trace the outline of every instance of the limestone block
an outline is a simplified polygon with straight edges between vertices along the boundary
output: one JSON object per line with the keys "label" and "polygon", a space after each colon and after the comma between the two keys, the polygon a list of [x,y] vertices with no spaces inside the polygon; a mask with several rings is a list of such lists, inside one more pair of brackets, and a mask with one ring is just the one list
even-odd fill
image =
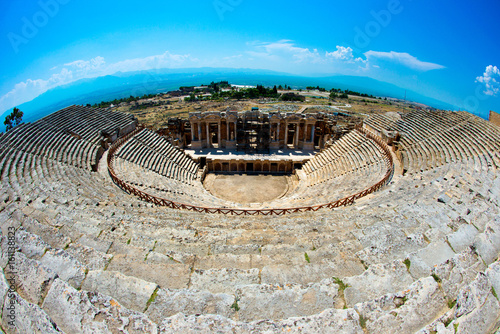
{"label": "limestone block", "polygon": [[462,288],[459,294],[457,301],[457,308],[455,313],[455,317],[458,318],[471,312],[476,308],[484,304],[489,297],[494,297],[491,295],[491,284],[488,277],[485,273],[479,273],[474,281]]}
{"label": "limestone block", "polygon": [[474,241],[474,246],[478,253],[487,264],[494,262],[497,259],[500,252],[500,228],[493,228],[489,222],[486,226],[484,233],[477,235]]}
{"label": "limestone block", "polygon": [[416,252],[408,255],[408,259],[410,260],[411,265],[409,271],[413,278],[417,279],[429,276],[431,273],[431,267],[430,267],[418,256],[418,252]]}
{"label": "limestone block", "polygon": [[382,295],[404,289],[414,282],[406,267],[401,261],[395,261],[391,263],[385,264],[372,265],[361,275],[352,277],[348,277],[343,280],[345,284],[349,285],[344,292],[345,299],[348,307],[351,307],[360,302],[368,301]]}
{"label": "limestone block", "polygon": [[371,333],[409,333],[417,331],[425,326],[434,319],[442,315],[447,309],[446,299],[437,282],[431,277],[427,277],[419,280],[410,285],[409,289],[395,294],[388,294],[374,300],[357,304],[353,307],[357,310],[366,322],[367,331]]}
{"label": "limestone block", "polygon": [[28,217],[23,223],[23,227],[31,233],[39,236],[53,248],[57,248],[64,249],[71,241],[71,239],[61,234],[58,229],[47,225],[42,224],[37,221],[33,219]]}
{"label": "limestone block", "polygon": [[191,288],[193,289],[209,291],[213,293],[224,293],[233,294],[238,287],[242,285],[255,284],[259,284],[259,270],[255,269],[243,270],[227,268],[215,269],[204,270],[198,269],[193,272],[191,276]]}
{"label": "limestone block", "polygon": [[489,333],[496,328],[498,319],[500,312],[500,306],[498,300],[490,293],[489,297],[483,304],[479,306],[470,313],[457,319],[456,322],[458,325],[456,333],[458,334],[467,333]]}
{"label": "limestone block", "polygon": [[9,231],[17,230],[21,225],[21,222],[15,219],[9,217],[8,219],[2,220],[0,218],[0,229],[3,236],[7,236]]}
{"label": "limestone block", "polygon": [[[424,265],[422,267],[426,265],[429,269],[447,260],[455,255],[455,254],[445,241],[439,241],[430,243],[427,247],[420,250],[416,252],[416,257],[420,258]],[[411,256],[410,258],[411,262],[417,264],[419,261]]]}
{"label": "limestone block", "polygon": [[500,291],[500,261],[497,261],[489,266],[485,273],[488,277],[490,283],[494,289],[497,294],[497,296]]}
{"label": "limestone block", "polygon": [[103,253],[107,253],[110,248],[112,244],[112,242],[90,237],[86,235],[85,235],[76,241],[80,244],[94,249]]}
{"label": "limestone block", "polygon": [[291,332],[316,333],[325,333],[360,334],[364,333],[360,323],[359,314],[354,309],[344,309],[340,310],[334,309],[327,309],[319,314],[307,317],[294,317],[283,320],[275,324],[271,324],[264,322],[254,322],[257,331]]}
{"label": "limestone block", "polygon": [[237,322],[220,315],[186,315],[179,313],[163,320],[159,327],[159,332],[163,334],[192,333],[249,333],[253,326],[249,325],[243,325],[243,328],[237,327]]}
{"label": "limestone block", "polygon": [[202,245],[197,244],[195,248],[193,245],[185,244],[181,244],[177,242],[173,243],[174,242],[158,241],[155,247],[155,251],[168,255],[171,252],[189,254],[199,256],[203,256],[209,253],[209,244],[200,244]]}
{"label": "limestone block", "polygon": [[25,231],[21,229],[16,232],[16,242],[22,253],[23,253],[29,258],[37,260],[40,260],[47,250],[52,248],[38,236]]}
{"label": "limestone block", "polygon": [[[151,257],[151,261],[158,262],[157,260],[159,260],[164,256],[168,257],[169,258],[178,263],[181,263],[192,266],[194,263],[196,256],[190,253],[180,252],[170,250],[162,252],[157,252],[158,248],[156,247],[155,246],[155,251],[148,254],[148,262]],[[160,261],[163,262],[165,261]]]}
{"label": "limestone block", "polygon": [[218,314],[227,317],[231,317],[235,311],[231,306],[236,298],[232,295],[226,294],[213,294],[205,291],[187,290],[179,290],[159,289],[155,299],[148,308],[145,314],[151,319],[157,323],[159,323],[166,318],[174,315],[178,313],[182,313],[187,315],[200,314]]}
{"label": "limestone block", "polygon": [[236,294],[238,298],[237,304],[240,309],[238,312],[239,320],[245,321],[249,321],[261,319],[272,319],[276,320],[289,318],[290,317],[310,315],[319,313],[340,303],[338,292],[338,286],[334,283],[333,279],[328,279],[318,283],[311,284],[304,286],[295,284],[277,285],[252,285],[244,286],[236,290]]}
{"label": "limestone block", "polygon": [[76,243],[72,243],[65,251],[77,260],[83,265],[90,270],[103,270],[109,263],[113,256],[110,254],[106,254],[92,248]]}
{"label": "limestone block", "polygon": [[406,238],[404,231],[398,228],[395,228],[389,224],[376,224],[376,225],[368,227],[363,230],[363,236],[359,240],[364,247],[369,247],[384,248],[389,247],[397,243]]}
{"label": "limestone block", "polygon": [[128,276],[133,276],[147,281],[156,283],[162,288],[180,289],[187,288],[191,271],[191,267],[187,265],[170,261],[163,263],[157,263],[145,261],[144,262],[145,254],[143,258],[121,254],[114,256],[107,268],[107,270],[120,272]]}
{"label": "limestone block", "polygon": [[466,285],[473,281],[479,272],[485,269],[485,267],[482,261],[472,248],[468,248],[450,259],[432,268],[432,273],[441,280],[441,285],[446,295],[449,300],[456,300],[459,290]]}
{"label": "limestone block", "polygon": [[140,278],[126,276],[118,272],[106,271],[89,271],[89,272],[81,288],[88,291],[97,292],[108,295],[114,298],[119,302],[126,307],[139,312],[143,312],[146,308],[146,306],[151,297],[158,286],[156,284],[139,279]]}
{"label": "limestone block", "polygon": [[[63,333],[56,324],[47,314],[47,313],[38,306],[30,303],[21,298],[17,293],[13,292],[8,295],[3,304],[2,321],[2,327],[9,333],[17,333],[21,334],[30,333]],[[15,319],[9,318],[10,312],[11,302],[14,302],[15,310]]]}
{"label": "limestone block", "polygon": [[479,273],[474,281],[461,290],[457,302],[457,308],[455,312],[456,321],[458,324],[457,333],[468,333],[472,332],[485,333],[491,332],[495,328],[500,311],[500,304],[497,298],[492,293],[492,286],[487,275],[483,273]]}
{"label": "limestone block", "polygon": [[152,251],[147,254],[146,263],[155,264],[173,264],[178,263],[181,261],[177,261],[173,258],[163,254],[156,252]]}
{"label": "limestone block", "polygon": [[102,333],[111,332],[146,333],[157,333],[157,326],[152,322],[143,314],[128,309],[118,303],[117,301],[110,297],[96,292],[78,291],[61,280],[57,278],[52,285],[44,301],[42,307],[46,312],[58,325],[65,333]]}
{"label": "limestone block", "polygon": [[76,288],[80,287],[82,282],[85,277],[86,268],[78,261],[63,250],[49,249],[45,254],[40,261],[43,265],[49,268],[55,272],[62,279],[67,282],[72,286]]}
{"label": "limestone block", "polygon": [[395,240],[394,244],[384,247],[367,247],[355,254],[362,260],[363,260],[364,264],[369,266],[374,264],[383,263],[403,258],[409,253],[417,251],[422,248],[426,247],[427,245],[422,234],[413,234],[405,237],[400,240]]}
{"label": "limestone block", "polygon": [[333,309],[327,309],[319,314],[306,317],[295,317],[280,321],[256,321],[248,323],[234,321],[219,315],[188,316],[180,314],[165,319],[160,326],[160,332],[164,333],[197,332],[213,332],[226,333],[226,332],[243,333],[315,333],[364,334],[359,322],[359,315],[352,309],[339,310]]}
{"label": "limestone block", "polygon": [[100,225],[100,222],[94,219],[89,218],[84,221],[78,221],[74,224],[72,228],[84,234],[94,238],[98,236],[100,233],[102,229],[99,225]]}
{"label": "limestone block", "polygon": [[5,297],[8,292],[10,284],[7,281],[4,275],[4,272],[1,267],[0,270],[0,300],[3,301],[5,300]]}
{"label": "limestone block", "polygon": [[358,275],[364,272],[364,268],[360,261],[353,257],[339,256],[338,258],[321,261],[320,263],[308,263],[301,265],[292,266],[284,265],[269,265],[264,267],[261,273],[262,283],[273,284],[285,284],[289,283],[302,284],[307,284],[313,282],[318,282],[326,278],[337,277],[342,278],[348,276]]}
{"label": "limestone block", "polygon": [[199,257],[196,260],[196,268],[201,269],[212,269],[210,268],[219,269],[225,268],[244,269],[249,269],[253,268],[252,261],[252,255],[248,254],[241,255],[225,254],[216,254],[214,255]]}
{"label": "limestone block", "polygon": [[415,333],[418,334],[455,334],[455,330],[454,327],[455,323],[453,320],[453,312],[454,311],[450,310],[440,317],[420,330]]}
{"label": "limestone block", "polygon": [[[260,245],[254,244],[234,245],[220,244],[216,244],[211,247],[211,253],[213,254],[217,254],[228,253],[237,255],[242,254],[259,254],[259,251]],[[262,253],[263,249],[261,249]]]}
{"label": "limestone block", "polygon": [[447,237],[449,243],[455,252],[460,252],[472,245],[475,237],[478,233],[477,229],[471,225],[465,224],[459,227],[458,231],[455,232]]}
{"label": "limestone block", "polygon": [[53,281],[57,278],[57,274],[49,268],[45,267],[38,261],[29,259],[22,253],[19,252],[15,254],[15,274],[10,274],[8,270],[6,272],[7,278],[13,278],[16,282],[17,293],[25,300],[30,303],[38,305],[41,305]]}

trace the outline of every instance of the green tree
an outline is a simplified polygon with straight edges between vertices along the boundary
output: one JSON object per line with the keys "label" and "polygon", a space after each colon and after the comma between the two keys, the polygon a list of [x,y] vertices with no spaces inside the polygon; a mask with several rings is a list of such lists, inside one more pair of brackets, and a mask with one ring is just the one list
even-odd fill
{"label": "green tree", "polygon": [[10,130],[14,127],[18,125],[22,122],[23,112],[21,111],[16,107],[12,109],[14,110],[11,114],[7,115],[4,121],[4,125],[6,126],[6,131]]}

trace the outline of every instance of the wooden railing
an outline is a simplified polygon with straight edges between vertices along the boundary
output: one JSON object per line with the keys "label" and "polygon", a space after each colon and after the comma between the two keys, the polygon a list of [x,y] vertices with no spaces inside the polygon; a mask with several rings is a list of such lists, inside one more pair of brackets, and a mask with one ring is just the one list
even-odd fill
{"label": "wooden railing", "polygon": [[180,203],[154,196],[136,188],[122,180],[117,176],[114,170],[113,165],[115,159],[114,154],[118,148],[144,128],[138,127],[132,132],[116,141],[109,150],[107,160],[109,175],[116,184],[125,191],[138,197],[145,201],[152,203],[159,206],[165,206],[170,208],[188,210],[203,213],[234,215],[283,215],[291,213],[295,213],[313,211],[317,211],[324,208],[331,209],[351,205],[358,199],[377,191],[383,187],[391,181],[394,173],[394,162],[388,146],[384,143],[380,137],[361,127],[357,127],[354,131],[358,131],[378,145],[382,151],[387,170],[384,176],[379,182],[364,190],[338,200],[329,203],[311,206],[288,208],[264,209],[244,209],[222,208],[215,208],[203,207]]}

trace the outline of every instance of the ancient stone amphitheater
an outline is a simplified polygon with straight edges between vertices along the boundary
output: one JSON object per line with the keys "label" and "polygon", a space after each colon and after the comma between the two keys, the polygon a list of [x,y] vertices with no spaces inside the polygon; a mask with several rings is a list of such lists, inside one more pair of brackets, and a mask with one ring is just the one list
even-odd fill
{"label": "ancient stone amphitheater", "polygon": [[[432,112],[414,111],[399,115],[377,115],[366,119],[362,128],[358,127],[310,160],[298,171],[299,183],[294,192],[254,209],[214,197],[202,187],[200,166],[165,139],[139,126],[132,116],[106,110],[72,106],[33,123],[22,124],[0,137],[1,199],[0,203],[1,255],[0,295],[3,303],[1,328],[8,333],[187,333],[191,332],[416,333],[498,333],[500,322],[500,213],[500,177],[500,128],[465,112]],[[387,146],[387,131],[397,131],[401,139]]]}

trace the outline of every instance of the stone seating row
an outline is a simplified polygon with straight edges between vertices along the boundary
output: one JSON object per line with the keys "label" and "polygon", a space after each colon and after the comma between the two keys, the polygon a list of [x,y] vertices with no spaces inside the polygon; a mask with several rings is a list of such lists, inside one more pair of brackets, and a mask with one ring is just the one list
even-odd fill
{"label": "stone seating row", "polygon": [[[419,172],[437,167],[447,163],[466,160],[470,158],[477,160],[477,168],[498,168],[500,164],[499,150],[500,146],[497,139],[500,133],[498,128],[486,121],[470,114],[462,112],[428,111],[422,111],[418,110],[402,115],[400,120],[383,123],[378,121],[386,116],[371,116],[367,121],[368,125],[377,127],[377,131],[388,130],[394,130],[401,133],[401,155],[404,170],[410,173]],[[384,129],[382,125],[389,126]]]}
{"label": "stone seating row", "polygon": [[[48,125],[60,130],[70,131],[97,145],[101,139],[101,131],[113,132],[118,129],[120,135],[124,135],[124,130],[136,125],[137,121],[130,115],[105,109],[73,105],[51,114],[43,118],[41,122],[46,122]],[[78,120],[77,124],[74,120]]]}
{"label": "stone seating row", "polygon": [[[23,124],[10,131],[1,137],[0,144],[0,158],[3,161],[8,161],[12,150],[23,151],[29,153],[46,156],[52,159],[71,165],[87,169],[95,169],[102,154],[103,150],[99,140],[103,139],[99,133],[102,127],[111,125],[109,120],[106,124],[102,123],[102,119],[94,116],[104,112],[107,115],[113,115],[113,112],[106,112],[102,110],[97,111],[93,108],[75,107],[66,108],[39,120],[33,123]],[[93,117],[85,120],[85,127],[81,122],[77,122],[75,116],[83,113],[94,115]],[[123,120],[120,124],[127,126],[133,125],[133,120],[127,115],[122,115]],[[98,135],[80,136],[77,132],[85,134],[90,130]],[[68,132],[71,128],[75,132]],[[123,123],[127,119],[127,124]]]}
{"label": "stone seating row", "polygon": [[[166,290],[161,288],[157,291],[158,305],[151,303],[147,309],[146,313],[155,314],[153,319],[163,319],[162,310],[168,309],[170,308],[164,307],[163,309],[161,305],[173,305],[170,303],[177,303],[175,298],[182,298],[186,304],[187,303],[186,298],[189,300],[195,300],[204,305],[213,305],[209,301],[201,302],[199,298],[203,295],[208,296],[213,303],[218,302],[219,308],[212,309],[221,315],[232,317],[236,311],[229,305],[234,305],[234,301],[238,298],[238,304],[241,309],[237,312],[241,312],[241,316],[240,320],[247,320],[260,319],[251,313],[256,312],[256,308],[251,305],[258,305],[265,310],[268,310],[263,305],[275,308],[276,306],[270,301],[276,298],[282,298],[287,295],[299,294],[295,298],[299,298],[301,295],[314,293],[326,303],[334,304],[340,306],[344,301],[339,300],[326,295],[321,297],[318,295],[319,291],[332,291],[329,293],[334,293],[335,289],[335,283],[322,280],[318,286],[318,290],[313,286],[308,287],[304,291],[304,287],[297,287],[292,283],[287,283],[284,285],[278,285],[274,289],[270,286],[263,285],[260,287],[253,285],[253,280],[257,280],[257,271],[254,277],[248,272],[244,276],[242,271],[234,270],[232,275],[230,271],[225,270],[219,273],[230,276],[236,274],[237,279],[244,285],[238,290],[238,295],[231,295],[228,290],[219,290],[221,295],[214,299],[215,295],[209,295],[205,292],[196,292],[202,290],[197,290],[190,292],[181,293],[180,289],[177,293],[175,290]],[[363,303],[363,301],[359,301],[359,296],[367,296],[367,298],[371,298],[375,295],[375,300],[386,291],[389,293],[397,293],[397,285],[400,284],[405,287],[400,290],[405,292],[407,287],[411,285],[413,281],[408,280],[408,273],[405,272],[405,265],[400,262],[399,263],[385,266],[377,266],[375,262],[373,263],[368,262],[369,257],[363,254],[363,258],[367,261],[365,263],[371,266],[371,269],[367,269],[365,273],[359,272],[359,279],[356,275],[351,277],[353,278],[343,277],[342,281],[351,286],[344,290],[344,298],[346,298],[346,307],[352,307],[358,305],[359,302]],[[140,311],[144,310],[147,304],[147,300],[151,297],[155,289],[150,288],[146,289],[146,287],[151,286],[149,282],[144,282],[124,274],[115,271],[119,268],[115,265],[111,267],[114,271],[109,269],[102,271],[102,264],[101,267],[95,267],[87,273],[83,285],[85,290],[87,289],[93,291],[101,289],[105,295],[111,295],[128,308],[133,310],[134,308]],[[127,291],[129,295],[130,290],[125,289],[126,285],[127,287],[130,281],[140,285],[143,291],[153,292],[142,297],[142,303],[137,300],[130,300],[125,297],[125,292],[119,292],[122,291]],[[307,300],[299,302],[302,299],[297,299],[294,305],[298,305],[304,309],[297,308],[293,309],[284,307],[281,309],[274,310],[278,313],[273,313],[278,320],[283,318],[282,314],[300,314],[304,316],[307,312],[302,311],[311,307],[307,304]],[[42,257],[48,256],[40,263],[45,264],[51,264],[56,265],[60,262],[67,263],[68,260],[71,263],[76,263],[62,253],[58,250],[50,251],[51,252],[43,251],[46,255]],[[204,273],[201,275],[213,275],[217,272],[212,269],[200,269],[201,271],[195,270],[195,274],[192,278],[193,286],[206,288],[206,280],[199,281],[201,273]],[[380,284],[378,277],[387,277],[387,273],[393,273],[389,276],[393,279],[399,278],[398,283],[394,281],[385,286],[380,286],[378,285],[374,287],[369,284],[364,285],[360,282],[365,282],[369,281],[373,284]],[[70,275],[64,272],[57,273],[60,279],[66,282],[64,286],[71,286],[71,283],[78,282],[78,278],[74,278]],[[371,242],[380,242],[380,234],[373,234],[371,239],[359,239],[368,249],[372,250]],[[411,275],[412,270],[418,273],[421,267],[419,264],[418,257],[411,258],[410,275]],[[480,270],[484,270],[484,267],[467,266],[463,268],[470,270],[469,277],[475,278],[473,274],[477,274]],[[321,255],[315,257],[315,251],[306,248],[305,251],[309,252],[311,262],[324,257]],[[216,291],[222,287],[227,286],[228,281],[222,281],[225,283],[219,283],[215,285],[211,285],[213,290]],[[446,274],[441,274],[438,270],[435,275],[443,282],[445,281]],[[315,312],[319,309],[320,310],[324,307],[322,303],[316,306],[312,305],[311,311]],[[380,227],[372,226],[371,231],[378,231],[378,233],[383,233],[387,230],[380,230]],[[417,241],[416,246],[420,243],[426,244],[425,238],[415,239]],[[430,239],[430,246],[434,239],[439,237],[436,235],[428,234]],[[460,255],[456,260],[457,266],[461,266],[460,262],[464,256]],[[444,311],[449,309],[445,307],[447,304],[447,299],[443,299],[442,303]],[[456,285],[455,279],[450,279],[446,282],[450,282],[448,286]],[[279,271],[281,272],[290,270],[280,264]],[[287,276],[286,280],[289,282],[294,282],[293,276]],[[442,248],[436,248],[433,252],[443,253]],[[371,326],[375,326],[376,320],[370,318],[373,323],[367,322]],[[392,243],[390,239],[385,239],[387,247]],[[450,294],[454,299],[456,295],[455,292],[450,290]],[[71,245],[69,249],[78,248],[78,245]],[[197,313],[205,313],[206,311],[202,309],[201,311],[194,311]],[[460,286],[465,286],[468,284],[465,280]],[[287,303],[290,299],[283,299],[282,303]],[[367,235],[368,230],[364,230],[362,235]],[[111,263],[116,260],[121,260],[120,257],[111,260]],[[438,268],[447,268],[448,263]],[[390,233],[392,238],[396,238],[396,234]],[[456,241],[453,241],[454,248],[457,247]],[[124,286],[124,289],[118,288],[117,290],[116,286]],[[139,233],[136,237],[143,235],[143,233]],[[227,256],[224,261],[227,266]],[[321,245],[317,243],[315,247],[319,247]],[[181,309],[184,307],[180,306],[175,306]],[[471,257],[477,256],[471,253]],[[74,273],[74,265],[71,267]],[[212,264],[207,268],[213,268]],[[263,249],[264,254],[268,252]],[[421,257],[426,254],[422,254],[418,256]],[[69,291],[68,289],[72,290],[68,287],[65,291]],[[153,260],[152,256],[151,261],[159,261],[157,260]],[[171,311],[179,310],[174,308]],[[405,228],[410,228],[406,225],[405,223]],[[255,254],[257,254],[257,249],[255,249]],[[174,253],[169,253],[175,256],[175,251]],[[147,256],[148,259],[153,254]],[[477,259],[476,261],[471,263],[478,263]],[[61,279],[61,277],[65,277],[67,279]],[[266,305],[265,300],[269,300]],[[425,251],[428,252],[432,250],[430,249]],[[132,241],[131,244],[132,244],[137,241]],[[125,251],[129,254],[130,254],[130,251]],[[116,253],[114,257],[119,256]],[[296,269],[300,271],[305,269]],[[263,273],[268,273],[268,271],[264,271]],[[252,298],[258,298],[253,301]],[[396,247],[390,248],[395,250]],[[479,260],[479,264],[483,263]],[[134,273],[129,271],[126,273]],[[112,290],[111,286],[115,286]],[[370,303],[369,299],[366,303]],[[286,311],[282,310],[284,309],[289,309]],[[141,254],[138,258],[143,256]],[[217,276],[222,278],[224,276]],[[424,277],[419,279],[426,279]],[[368,222],[365,223],[369,226]],[[381,247],[380,243],[378,247]],[[369,240],[373,241],[367,242]],[[55,268],[60,268],[56,266]]]}
{"label": "stone seating row", "polygon": [[206,191],[201,182],[193,182],[190,186],[178,180],[187,178],[185,176],[169,177],[165,178],[159,174],[152,171],[142,169],[138,165],[117,157],[114,164],[115,171],[120,179],[151,195],[170,200],[174,202],[201,206],[218,207],[226,207],[230,203],[215,197]]}
{"label": "stone seating row", "polygon": [[188,184],[192,184],[197,178],[198,165],[186,155],[180,151],[163,138],[152,132],[150,130],[144,129],[133,137],[117,150],[116,156],[129,161],[166,177],[175,179]]}
{"label": "stone seating row", "polygon": [[[277,217],[238,217],[202,214],[154,207],[122,192],[101,174],[67,165],[48,157],[17,151],[2,178],[2,199],[0,203],[0,227],[5,251],[5,231],[12,225],[16,232],[22,285],[16,293],[20,332],[63,330],[67,332],[103,331],[125,326],[128,331],[179,332],[194,330],[277,331],[297,330],[322,331],[327,323],[334,330],[381,332],[429,332],[437,331],[488,332],[497,330],[498,301],[493,291],[498,291],[499,215],[498,203],[500,182],[494,169],[485,169],[473,157],[395,179],[386,187],[349,207]],[[359,186],[357,182],[377,173],[373,164],[346,174],[346,183],[339,177],[303,190],[311,192],[307,200],[331,193],[330,188]],[[0,286],[6,286],[0,273]]]}
{"label": "stone seating row", "polygon": [[307,175],[335,160],[339,157],[347,154],[357,146],[364,142],[365,138],[357,131],[353,131],[348,134],[344,136],[327,149],[318,154],[312,159],[307,162],[303,167],[303,169]]}
{"label": "stone seating row", "polygon": [[355,130],[343,137],[329,148],[318,154],[304,165],[303,169],[308,177],[305,181],[309,187],[343,175],[350,172],[364,167],[369,165],[376,164],[383,159],[382,153],[376,144],[364,136],[359,132]]}

